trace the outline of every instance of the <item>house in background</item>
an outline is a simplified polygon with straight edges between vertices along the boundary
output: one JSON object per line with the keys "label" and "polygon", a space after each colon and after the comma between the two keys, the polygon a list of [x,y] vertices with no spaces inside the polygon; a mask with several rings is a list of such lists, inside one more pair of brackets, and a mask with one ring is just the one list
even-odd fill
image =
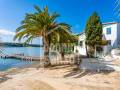
{"label": "house in background", "polygon": [[[103,54],[105,55],[109,53],[110,53],[111,50],[118,47],[120,44],[120,23],[118,22],[106,22],[108,23],[103,23],[103,38],[102,36],[103,39],[108,41],[108,45],[102,46],[103,50]],[[78,46],[75,46],[74,48],[74,52],[77,52],[82,55],[86,55],[86,49],[85,40],[86,36],[85,38],[85,33],[84,32],[79,35]]]}

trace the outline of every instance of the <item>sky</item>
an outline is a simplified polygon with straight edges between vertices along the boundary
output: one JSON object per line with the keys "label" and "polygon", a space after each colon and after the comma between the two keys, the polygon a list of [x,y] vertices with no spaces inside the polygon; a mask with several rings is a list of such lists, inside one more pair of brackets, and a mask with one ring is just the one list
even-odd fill
{"label": "sky", "polygon": [[[56,12],[61,15],[60,16],[57,20],[59,22],[64,22],[70,25],[71,25],[73,33],[79,33],[83,32],[86,24],[86,22],[91,14],[96,11],[100,17],[102,22],[108,22],[115,21],[116,17],[114,9],[115,7],[115,0],[0,0],[0,30],[7,31],[5,32],[10,32],[10,36],[13,36],[15,31],[17,27],[19,27],[21,22],[24,18],[26,13],[32,13],[35,11],[34,6],[35,5],[37,5],[42,8],[47,5],[49,9],[50,13],[55,12]],[[7,35],[9,34],[5,35],[3,41],[6,40],[11,41],[11,37],[10,37]]]}

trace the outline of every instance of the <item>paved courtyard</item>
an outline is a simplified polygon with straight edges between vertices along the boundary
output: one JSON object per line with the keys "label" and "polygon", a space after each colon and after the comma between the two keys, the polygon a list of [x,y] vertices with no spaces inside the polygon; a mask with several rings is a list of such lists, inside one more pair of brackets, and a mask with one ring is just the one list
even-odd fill
{"label": "paved courtyard", "polygon": [[95,70],[93,71],[104,70],[114,70],[112,71],[116,70],[114,71],[120,71],[120,66],[117,65],[112,62],[114,61],[111,61],[107,60],[109,61],[103,60],[99,60],[96,58],[83,58],[82,61],[82,65],[81,63],[80,68],[84,69]]}

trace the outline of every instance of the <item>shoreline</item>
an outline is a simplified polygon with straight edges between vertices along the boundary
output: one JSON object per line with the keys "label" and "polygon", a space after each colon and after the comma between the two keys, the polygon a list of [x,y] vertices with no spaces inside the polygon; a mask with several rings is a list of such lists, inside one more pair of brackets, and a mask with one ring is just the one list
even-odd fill
{"label": "shoreline", "polygon": [[[23,68],[19,69],[12,68],[11,70],[8,70],[8,75],[6,75],[10,78],[0,84],[0,90],[35,90],[81,90],[79,89],[86,90],[119,90],[120,88],[119,84],[120,82],[120,72],[110,72],[102,73],[87,71],[81,71],[74,68],[76,67],[70,66],[57,66],[53,67],[44,69],[40,68],[38,69],[34,67]],[[11,82],[13,83],[10,83]]]}
{"label": "shoreline", "polygon": [[37,62],[39,61],[35,61],[34,63],[28,65],[24,65],[19,67],[14,67],[1,71],[0,72],[0,84],[8,80],[9,78],[10,80],[11,75],[15,75],[22,72],[22,71],[27,69],[30,68],[36,68],[36,70],[39,65]]}
{"label": "shoreline", "polygon": [[[39,66],[39,61],[35,62],[34,62],[31,64],[16,68],[11,68],[5,71],[0,72],[0,90],[81,90],[79,89],[84,90],[120,90],[120,85],[119,87],[120,79],[120,72],[114,71],[109,72],[107,71],[103,71],[99,72],[95,71],[80,69],[76,69],[76,66],[72,65],[52,66],[54,67],[44,68],[38,68]],[[116,65],[116,63],[119,65],[120,65],[120,64],[118,64],[119,60],[111,62]]]}

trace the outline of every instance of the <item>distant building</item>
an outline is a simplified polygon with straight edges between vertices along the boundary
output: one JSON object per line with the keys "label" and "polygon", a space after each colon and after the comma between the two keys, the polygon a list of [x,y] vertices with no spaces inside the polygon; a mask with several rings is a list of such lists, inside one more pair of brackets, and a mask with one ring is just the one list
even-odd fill
{"label": "distant building", "polygon": [[[104,54],[108,54],[111,50],[111,49],[116,48],[120,45],[120,23],[116,22],[106,22],[108,23],[103,23],[103,39],[108,41],[108,45],[101,47],[103,48],[103,52]],[[85,38],[85,33],[81,33],[79,36],[78,44],[79,45],[74,47],[74,52],[77,52],[82,55],[86,55],[86,49],[85,40],[86,36]]]}

